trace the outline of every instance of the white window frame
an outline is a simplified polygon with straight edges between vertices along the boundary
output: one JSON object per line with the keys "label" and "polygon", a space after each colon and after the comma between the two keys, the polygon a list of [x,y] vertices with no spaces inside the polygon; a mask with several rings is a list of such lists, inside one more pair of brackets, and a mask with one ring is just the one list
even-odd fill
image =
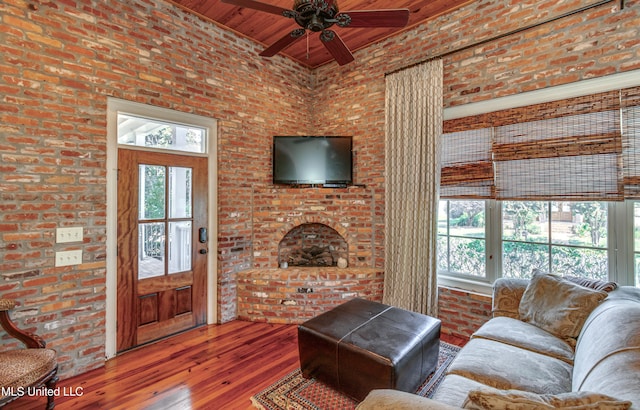
{"label": "white window frame", "polygon": [[[443,120],[449,120],[531,105],[632,87],[640,86],[640,69],[638,69],[537,90],[446,108],[443,113]],[[609,202],[608,232],[609,238],[609,278],[622,285],[635,285],[633,238],[633,200],[622,202]],[[494,200],[486,200],[489,211],[486,215],[486,242],[487,256],[486,277],[481,281],[444,273],[438,275],[439,285],[456,287],[486,294],[492,294],[492,284],[498,277],[501,264],[501,223],[493,223],[501,220],[501,206]]]}
{"label": "white window frame", "polygon": [[[608,279],[621,285],[635,286],[634,255],[634,203],[639,201],[628,200],[623,202],[608,202],[607,250],[608,262]],[[485,232],[486,254],[485,277],[474,277],[447,272],[438,272],[438,280],[440,285],[460,288],[470,291],[486,294],[491,294],[493,281],[501,277],[502,255],[502,202],[495,200],[485,200],[486,219]]]}

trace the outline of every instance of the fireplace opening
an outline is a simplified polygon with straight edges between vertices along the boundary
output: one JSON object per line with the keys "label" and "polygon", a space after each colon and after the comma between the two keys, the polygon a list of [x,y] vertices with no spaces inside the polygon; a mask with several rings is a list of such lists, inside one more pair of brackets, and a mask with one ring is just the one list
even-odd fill
{"label": "fireplace opening", "polygon": [[278,260],[279,266],[287,265],[292,266],[320,267],[327,266],[337,266],[340,258],[348,261],[348,245],[345,239],[334,229],[324,224],[318,223],[305,223],[295,227],[288,232],[279,243],[278,250]]}

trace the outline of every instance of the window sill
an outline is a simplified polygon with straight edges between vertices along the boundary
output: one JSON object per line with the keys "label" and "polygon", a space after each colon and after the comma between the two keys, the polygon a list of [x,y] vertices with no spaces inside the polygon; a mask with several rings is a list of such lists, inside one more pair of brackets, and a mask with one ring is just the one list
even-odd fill
{"label": "window sill", "polygon": [[438,286],[453,288],[457,288],[476,293],[484,295],[491,296],[493,291],[491,283],[477,281],[475,280],[451,276],[440,274],[438,277]]}

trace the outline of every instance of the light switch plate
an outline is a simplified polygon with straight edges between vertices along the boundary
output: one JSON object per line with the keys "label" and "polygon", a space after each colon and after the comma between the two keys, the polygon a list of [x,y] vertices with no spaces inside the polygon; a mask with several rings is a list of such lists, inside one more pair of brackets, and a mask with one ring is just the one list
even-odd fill
{"label": "light switch plate", "polygon": [[56,228],[56,243],[60,243],[79,242],[83,241],[83,227],[76,227]]}
{"label": "light switch plate", "polygon": [[72,250],[70,251],[60,251],[55,253],[55,266],[58,267],[76,265],[82,264],[82,250]]}

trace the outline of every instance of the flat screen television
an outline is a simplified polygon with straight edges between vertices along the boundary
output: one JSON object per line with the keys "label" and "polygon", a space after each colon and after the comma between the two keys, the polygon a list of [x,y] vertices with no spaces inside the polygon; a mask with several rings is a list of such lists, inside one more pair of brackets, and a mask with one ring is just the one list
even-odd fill
{"label": "flat screen television", "polygon": [[347,186],[352,184],[352,138],[348,136],[273,136],[273,184],[279,184],[300,185],[305,184],[320,185],[332,187]]}

